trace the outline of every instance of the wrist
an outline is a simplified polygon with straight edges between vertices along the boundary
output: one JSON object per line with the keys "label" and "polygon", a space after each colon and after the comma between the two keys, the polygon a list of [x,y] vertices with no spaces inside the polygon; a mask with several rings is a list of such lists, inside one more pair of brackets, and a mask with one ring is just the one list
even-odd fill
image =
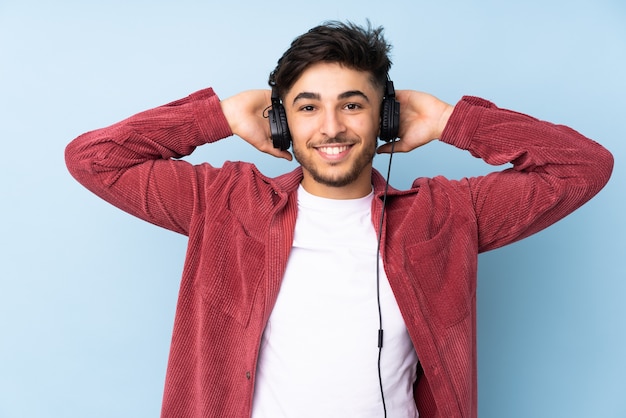
{"label": "wrist", "polygon": [[440,116],[438,124],[438,133],[437,138],[441,138],[445,129],[454,110],[454,106],[449,104],[445,103],[445,107]]}

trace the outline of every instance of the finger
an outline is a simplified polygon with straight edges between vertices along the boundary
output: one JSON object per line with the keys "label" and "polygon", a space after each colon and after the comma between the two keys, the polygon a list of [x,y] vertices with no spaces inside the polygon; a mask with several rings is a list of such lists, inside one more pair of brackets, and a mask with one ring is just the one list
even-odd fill
{"label": "finger", "polygon": [[396,141],[396,143],[393,147],[391,143],[387,143],[377,148],[377,153],[380,154],[389,154],[392,152],[402,152]]}
{"label": "finger", "polygon": [[292,161],[293,157],[291,153],[288,151],[280,151],[280,153],[279,157],[282,158],[283,158],[289,161]]}
{"label": "finger", "polygon": [[290,152],[281,150],[274,150],[276,151],[269,152],[267,153],[273,156],[278,158],[282,158],[288,160],[288,161],[292,161],[292,155]]}
{"label": "finger", "polygon": [[269,154],[275,157],[285,159],[289,161],[292,161],[292,155],[289,151],[277,149],[278,148],[272,148],[271,150],[265,151]]}
{"label": "finger", "polygon": [[270,141],[263,144],[263,145],[257,148],[263,152],[278,158],[282,158],[287,160],[291,162],[293,158],[290,152],[285,150],[281,150],[278,148],[274,147],[271,141]]}
{"label": "finger", "polygon": [[382,154],[384,153],[389,154],[393,151],[395,154],[396,152],[405,153],[411,151],[407,146],[408,145],[401,140],[397,140],[393,143],[389,142],[384,144],[377,148],[377,153]]}

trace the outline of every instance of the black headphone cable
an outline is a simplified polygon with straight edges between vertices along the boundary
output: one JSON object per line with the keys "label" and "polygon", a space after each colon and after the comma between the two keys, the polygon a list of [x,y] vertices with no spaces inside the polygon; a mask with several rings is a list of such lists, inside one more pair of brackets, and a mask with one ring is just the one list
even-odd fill
{"label": "black headphone cable", "polygon": [[382,307],[381,309],[380,294],[380,251],[382,239],[383,222],[385,213],[391,168],[392,159],[395,146],[395,141],[392,141],[385,186],[383,197],[382,208],[379,223],[377,245],[376,285],[377,289],[377,299],[379,323],[378,336],[378,360],[377,365],[380,390],[384,414],[385,418],[387,417],[387,413],[382,379],[381,362],[383,342]]}

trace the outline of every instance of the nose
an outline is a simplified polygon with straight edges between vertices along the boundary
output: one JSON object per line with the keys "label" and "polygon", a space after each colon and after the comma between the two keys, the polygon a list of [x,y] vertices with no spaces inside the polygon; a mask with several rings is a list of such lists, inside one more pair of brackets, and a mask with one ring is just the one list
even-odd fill
{"label": "nose", "polygon": [[324,135],[329,138],[335,138],[341,133],[345,132],[346,128],[343,119],[341,115],[338,111],[332,110],[327,110],[321,115],[320,128],[320,132]]}

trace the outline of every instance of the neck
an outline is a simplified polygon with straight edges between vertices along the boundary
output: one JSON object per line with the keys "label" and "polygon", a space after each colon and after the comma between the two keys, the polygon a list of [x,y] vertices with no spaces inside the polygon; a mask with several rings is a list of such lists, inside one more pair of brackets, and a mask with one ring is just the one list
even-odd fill
{"label": "neck", "polygon": [[316,196],[331,199],[343,200],[348,199],[357,199],[367,196],[372,190],[371,167],[370,170],[364,170],[356,180],[344,186],[334,186],[318,182],[308,173],[304,169],[303,178],[301,184],[304,189],[309,193]]}

